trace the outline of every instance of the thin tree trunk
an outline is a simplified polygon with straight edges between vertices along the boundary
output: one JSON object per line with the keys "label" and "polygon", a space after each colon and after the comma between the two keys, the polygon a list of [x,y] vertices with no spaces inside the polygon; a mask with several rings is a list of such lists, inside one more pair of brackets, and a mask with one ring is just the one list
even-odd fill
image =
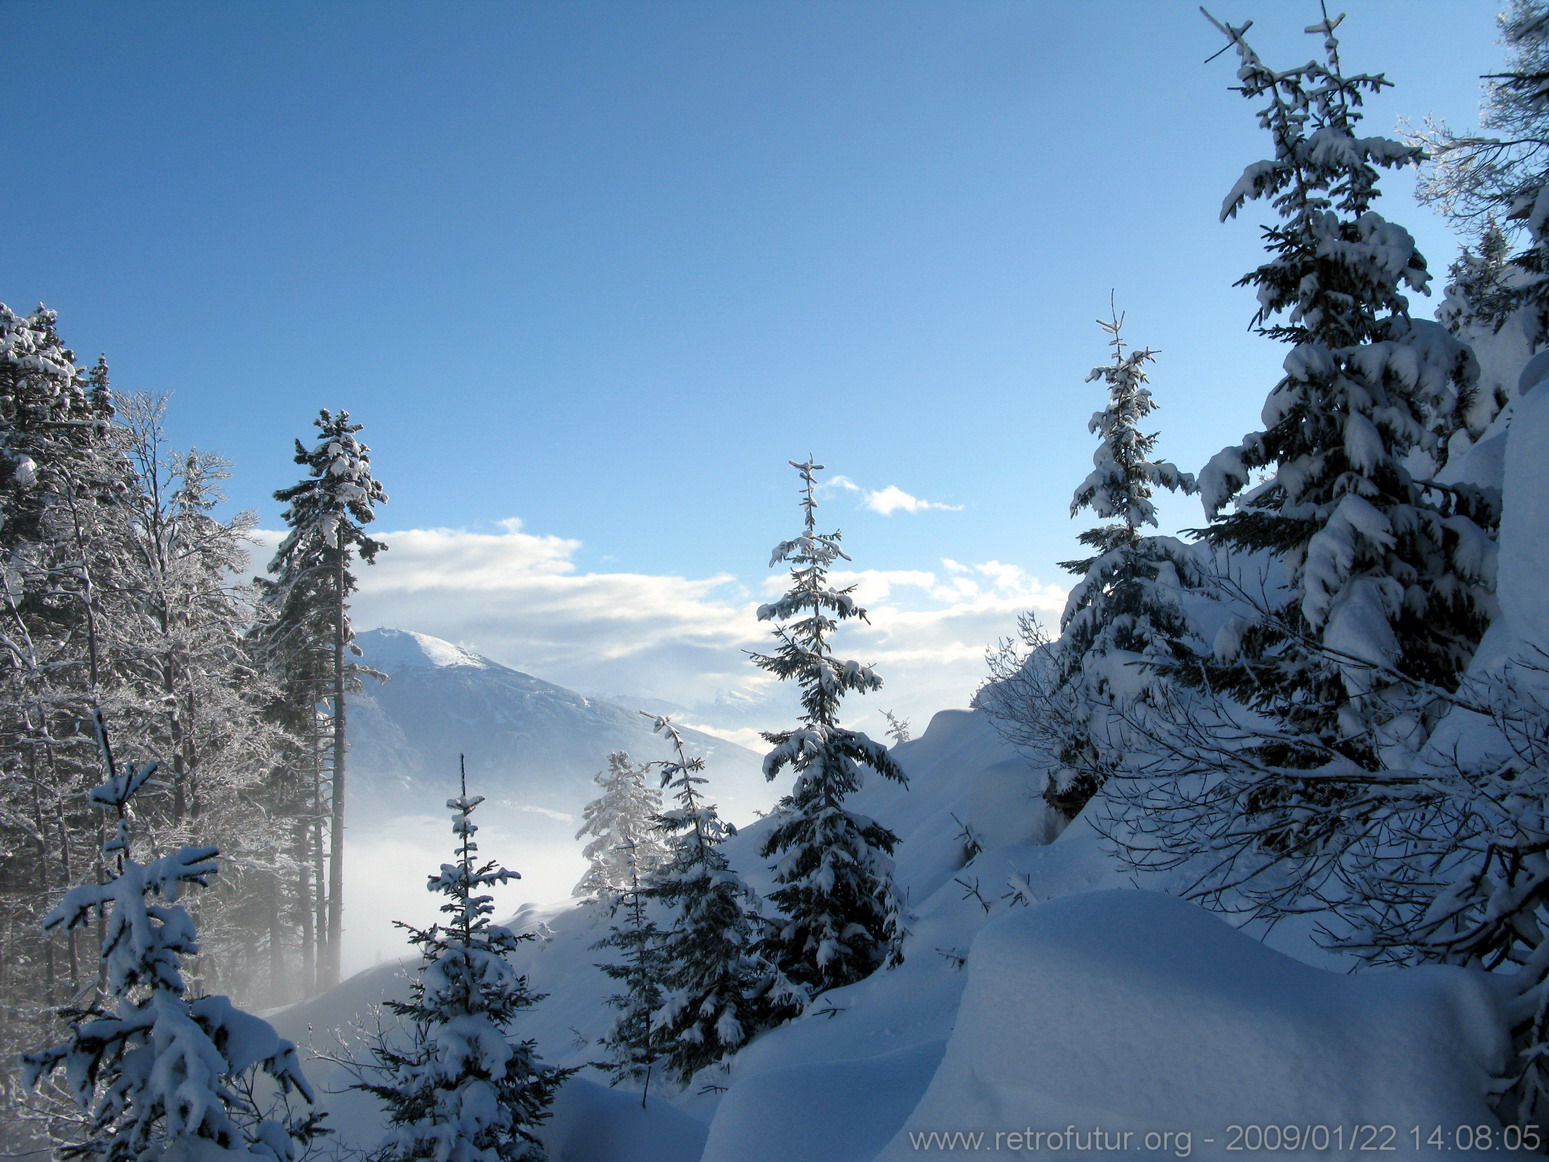
{"label": "thin tree trunk", "polygon": [[[73,873],[70,855],[69,830],[62,813],[57,824],[61,857],[61,863],[65,887],[73,886]],[[72,928],[66,933],[66,944],[70,982],[72,994],[80,988],[78,949],[77,945],[78,929]]]}
{"label": "thin tree trunk", "polygon": [[301,939],[301,966],[303,991],[310,995],[316,987],[316,938],[313,907],[311,838],[313,822],[311,818],[304,818],[297,823],[296,842],[297,865],[299,870],[298,901],[302,928]]}
{"label": "thin tree trunk", "polygon": [[339,983],[341,965],[342,935],[344,842],[346,787],[345,766],[346,748],[345,661],[346,631],[344,546],[341,517],[340,535],[336,553],[336,601],[333,652],[333,687],[332,796],[330,826],[327,967],[327,986]]}
{"label": "thin tree trunk", "polygon": [[285,971],[281,931],[281,876],[276,871],[265,872],[266,886],[266,919],[268,931],[268,1004],[278,1007],[285,992]]}
{"label": "thin tree trunk", "polygon": [[[37,886],[40,899],[47,899],[49,892],[48,875],[47,824],[44,818],[36,759],[36,742],[31,747],[31,778],[33,799],[34,825],[37,835],[38,856],[36,870]],[[56,1003],[54,940],[51,934],[45,934],[43,938],[45,995],[50,1006]]]}
{"label": "thin tree trunk", "polygon": [[324,834],[325,822],[324,791],[321,771],[320,771],[309,834],[312,883],[313,937],[315,947],[313,988],[320,990],[325,986],[327,950],[326,844]]}

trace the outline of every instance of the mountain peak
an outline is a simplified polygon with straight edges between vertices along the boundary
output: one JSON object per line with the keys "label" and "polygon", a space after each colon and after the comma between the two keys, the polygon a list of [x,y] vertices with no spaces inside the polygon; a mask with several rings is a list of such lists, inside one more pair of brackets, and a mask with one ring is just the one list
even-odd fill
{"label": "mountain peak", "polygon": [[469,667],[486,669],[496,665],[482,656],[438,638],[418,632],[388,628],[378,628],[359,633],[355,638],[367,664],[388,673],[407,668]]}

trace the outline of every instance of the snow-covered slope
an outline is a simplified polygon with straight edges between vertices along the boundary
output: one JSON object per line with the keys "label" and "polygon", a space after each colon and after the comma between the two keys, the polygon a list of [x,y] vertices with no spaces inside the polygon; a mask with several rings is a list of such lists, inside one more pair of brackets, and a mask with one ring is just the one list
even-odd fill
{"label": "snow-covered slope", "polygon": [[[605,1088],[598,1072],[586,1069],[564,1089],[545,1137],[556,1162],[862,1162],[939,1154],[1061,1158],[1367,1157],[1348,1129],[1356,1123],[1395,1127],[1391,1157],[1440,1157],[1410,1135],[1414,1125],[1490,1124],[1483,1075],[1501,1054],[1495,996],[1482,976],[1457,969],[1347,975],[1306,965],[1267,948],[1192,905],[1134,887],[1081,819],[1052,842],[1034,771],[1002,744],[981,714],[956,710],[938,715],[923,736],[894,750],[912,780],[907,791],[876,782],[855,803],[899,832],[898,877],[913,911],[903,965],[823,997],[814,1012],[753,1042],[726,1071],[703,1074],[681,1094],[658,1081],[650,1102]],[[534,990],[550,994],[521,1021],[548,1061],[581,1066],[594,1058],[612,1015],[603,1002],[612,986],[595,966],[607,920],[597,909],[526,906],[512,926],[541,934],[520,954]],[[405,979],[385,966],[280,1019],[289,1036],[346,1024]],[[1344,1147],[1316,1154],[1230,1150],[1232,1126],[1293,1120],[1343,1129]],[[1130,1132],[1132,1148],[1115,1155],[1101,1138],[1081,1141],[994,1138],[995,1133],[1064,1130]],[[343,1137],[371,1138],[376,1114],[371,1099],[352,1095],[334,1100]],[[730,841],[725,849],[740,872],[764,890],[768,873],[756,853],[762,822]],[[936,1131],[985,1133],[956,1145],[911,1136]],[[983,848],[965,860],[965,828]],[[1149,1131],[1174,1135],[1145,1148]],[[324,1085],[341,1079],[318,1063]]]}

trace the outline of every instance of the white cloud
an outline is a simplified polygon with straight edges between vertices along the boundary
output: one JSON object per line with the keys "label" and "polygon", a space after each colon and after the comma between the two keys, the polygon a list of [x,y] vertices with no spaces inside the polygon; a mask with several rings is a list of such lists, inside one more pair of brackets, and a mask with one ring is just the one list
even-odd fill
{"label": "white cloud", "polygon": [[[872,704],[906,713],[918,733],[935,710],[965,706],[986,676],[986,649],[1015,632],[1017,616],[1030,610],[1046,624],[1056,625],[1068,595],[1060,586],[1042,583],[1018,568],[991,562],[967,567],[983,580],[950,576],[932,580],[922,588],[917,599],[888,601],[868,606],[869,623],[855,627],[844,652],[877,667],[886,681],[883,690],[872,698]],[[968,579],[966,587],[952,583]],[[942,562],[950,575],[951,563]]]}
{"label": "white cloud", "polygon": [[891,484],[880,490],[865,489],[846,476],[838,475],[833,477],[826,483],[826,487],[861,493],[862,507],[886,516],[901,511],[913,514],[927,510],[962,511],[963,506],[925,500],[914,496]]}
{"label": "white cloud", "polygon": [[687,684],[747,682],[739,649],[757,644],[761,636],[750,601],[738,600],[730,574],[701,579],[642,574],[578,572],[573,560],[579,541],[523,532],[518,522],[510,522],[495,534],[446,529],[405,530],[378,534],[389,546],[374,566],[360,568],[353,617],[357,627],[388,626],[413,629],[472,647],[500,662],[575,688],[628,690],[646,696],[683,699],[679,691]]}
{"label": "white cloud", "polygon": [[[636,573],[582,572],[576,567],[577,540],[529,533],[512,520],[493,533],[448,529],[416,529],[376,534],[390,546],[373,566],[360,566],[352,617],[357,630],[385,626],[431,633],[544,679],[584,691],[662,700],[685,707],[685,717],[758,748],[757,730],[787,727],[796,711],[793,692],[750,663],[747,652],[769,649],[771,625],[757,621],[755,589],[769,598],[787,587],[783,572],[740,583],[729,573],[701,579]],[[935,710],[965,706],[985,675],[985,648],[1014,632],[1017,614],[1030,609],[1056,623],[1066,593],[1000,561],[966,564],[943,560],[938,569],[844,571],[831,574],[836,585],[854,584],[870,623],[846,622],[833,640],[837,654],[877,665],[886,685],[878,694],[846,704],[846,721],[881,730],[881,707],[909,716],[919,732]]]}
{"label": "white cloud", "polygon": [[931,509],[951,511],[962,511],[962,506],[923,500],[903,491],[894,485],[889,485],[882,490],[865,492],[863,499],[864,506],[885,516],[897,511],[915,513]]}

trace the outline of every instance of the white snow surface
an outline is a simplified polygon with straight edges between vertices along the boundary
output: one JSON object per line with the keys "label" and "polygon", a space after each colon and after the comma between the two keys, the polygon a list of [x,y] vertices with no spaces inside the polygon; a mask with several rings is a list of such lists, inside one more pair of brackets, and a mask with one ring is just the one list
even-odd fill
{"label": "white snow surface", "polygon": [[412,667],[432,667],[437,668],[459,666],[486,668],[493,664],[480,655],[441,639],[418,632],[388,628],[366,631],[369,645],[367,661],[370,665],[389,672]]}
{"label": "white snow surface", "polygon": [[[856,1162],[952,1153],[911,1143],[909,1132],[968,1130],[989,1134],[974,1153],[995,1156],[994,1134],[1101,1127],[1138,1134],[1125,1158],[1180,1157],[1180,1138],[1147,1154],[1145,1132],[1188,1133],[1191,1158],[1356,1158],[1357,1152],[1226,1151],[1230,1124],[1395,1125],[1397,1158],[1429,1157],[1411,1138],[1412,1126],[1496,1125],[1485,1103],[1487,1067],[1504,1052],[1495,995],[1484,975],[1449,967],[1345,975],[1346,962],[1316,950],[1304,932],[1276,932],[1276,952],[1188,902],[1136,889],[1083,816],[1056,838],[1038,791],[1041,775],[1002,743],[978,712],[939,713],[922,736],[893,750],[911,778],[908,791],[875,779],[853,798],[853,808],[881,820],[900,836],[896,875],[911,905],[903,965],[820,998],[805,1017],[759,1037],[724,1070],[706,1071],[682,1092],[656,1077],[648,1105],[588,1067],[563,1087],[544,1136],[551,1158],[569,1162]],[[615,988],[595,966],[608,918],[600,907],[528,906],[508,926],[541,935],[517,953],[517,965],[543,1000],[525,1013],[512,1034],[535,1039],[544,1062],[577,1066],[596,1059],[613,1014],[603,1001]],[[274,1019],[282,1034],[329,1048],[327,1030],[364,1019],[384,995],[402,995],[404,974],[384,965]],[[341,1140],[369,1147],[381,1132],[375,1102],[364,1094],[329,1096]],[[734,868],[761,892],[771,885],[757,846],[767,823],[760,821],[723,846]],[[1060,1146],[1041,1152],[1004,1138],[1000,1154],[1022,1158],[1109,1158]],[[337,1068],[314,1060],[307,1068],[319,1089],[335,1090],[347,1080]],[[965,828],[982,849],[964,863]]]}
{"label": "white snow surface", "polygon": [[[1481,976],[1443,967],[1342,976],[1291,960],[1187,902],[1152,892],[1127,890],[1078,895],[1004,915],[985,926],[971,948],[966,987],[944,1060],[902,1130],[876,1158],[890,1162],[918,1156],[920,1135],[934,1131],[979,1131],[989,1144],[1001,1132],[1003,1147],[938,1153],[991,1153],[1033,1158],[1110,1157],[1112,1149],[1082,1150],[1080,1132],[1130,1132],[1137,1157],[1228,1156],[1233,1125],[1322,1126],[1392,1125],[1402,1157],[1434,1157],[1412,1138],[1412,1126],[1493,1124],[1483,1098],[1489,1070],[1507,1051],[1492,990]],[[1057,1134],[1071,1124],[1079,1133],[1048,1148],[1006,1148],[1008,1135],[1029,1129]],[[1371,1153],[1348,1141],[1345,1148],[1294,1155],[1354,1159]]]}
{"label": "white snow surface", "polygon": [[1515,401],[1505,449],[1505,481],[1498,567],[1498,598],[1504,623],[1493,628],[1495,635],[1529,647],[1549,649],[1549,559],[1549,537],[1543,535],[1549,515],[1549,457],[1544,456],[1549,444],[1549,391],[1533,391]]}

